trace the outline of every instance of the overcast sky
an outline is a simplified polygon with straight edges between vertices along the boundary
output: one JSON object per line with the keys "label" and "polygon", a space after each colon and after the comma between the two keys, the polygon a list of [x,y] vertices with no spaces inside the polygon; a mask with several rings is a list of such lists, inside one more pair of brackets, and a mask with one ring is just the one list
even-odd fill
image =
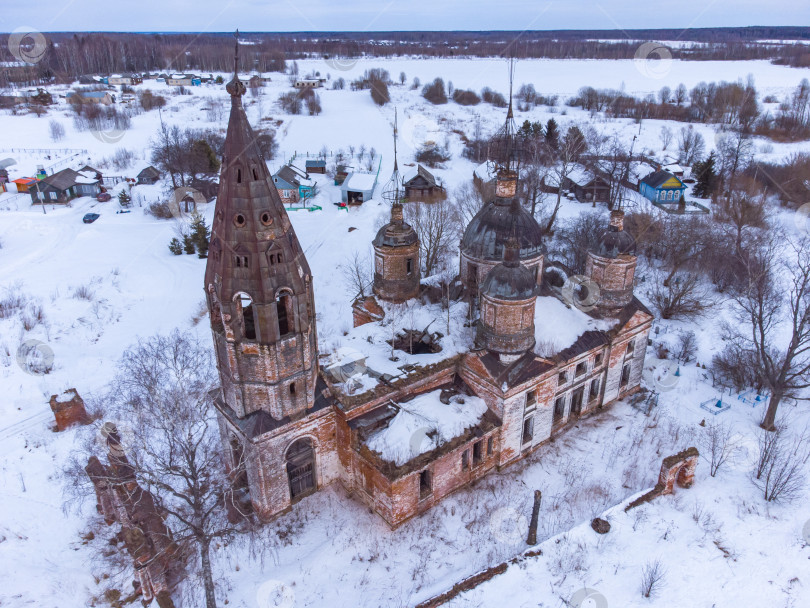
{"label": "overcast sky", "polygon": [[231,31],[238,27],[241,31],[269,31],[480,30],[682,28],[761,25],[810,25],[810,2],[806,0],[600,0],[559,0],[554,2],[522,0],[132,0],[40,0],[20,2],[5,0],[1,30],[10,31],[23,27],[44,31]]}

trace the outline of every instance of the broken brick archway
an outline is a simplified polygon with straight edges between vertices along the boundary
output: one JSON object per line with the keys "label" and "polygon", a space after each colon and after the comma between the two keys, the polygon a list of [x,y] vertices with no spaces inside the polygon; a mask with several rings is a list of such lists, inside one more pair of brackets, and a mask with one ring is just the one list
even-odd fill
{"label": "broken brick archway", "polygon": [[314,492],[317,488],[315,448],[314,443],[311,439],[304,437],[293,442],[287,450],[285,459],[289,485],[291,500],[295,501]]}

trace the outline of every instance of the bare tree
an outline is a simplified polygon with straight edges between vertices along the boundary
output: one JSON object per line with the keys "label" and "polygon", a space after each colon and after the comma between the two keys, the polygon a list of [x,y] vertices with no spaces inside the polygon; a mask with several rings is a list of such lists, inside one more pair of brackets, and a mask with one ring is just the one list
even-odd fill
{"label": "bare tree", "polygon": [[556,200],[555,205],[548,219],[544,228],[544,232],[548,234],[552,232],[561,204],[562,190],[569,175],[574,168],[580,157],[587,147],[586,140],[582,137],[582,133],[577,128],[578,136],[570,128],[560,143],[557,153],[557,162],[552,170],[556,175],[559,187]]}
{"label": "bare tree", "polygon": [[197,546],[206,607],[216,608],[215,588],[210,557],[211,544],[216,540],[231,538],[239,529],[227,521],[223,503],[231,497],[233,479],[239,476],[244,463],[238,462],[228,471],[217,423],[211,407],[209,393],[216,383],[210,350],[190,335],[176,331],[171,334],[142,340],[125,352],[118,366],[119,370],[106,397],[110,413],[132,430],[123,435],[123,445],[139,483],[154,496],[158,508],[167,514],[166,522],[177,542],[193,542]]}
{"label": "bare tree", "polygon": [[727,194],[735,185],[735,179],[739,172],[744,171],[752,161],[753,155],[753,141],[749,134],[740,129],[725,134],[719,138],[717,149],[720,165],[720,174],[724,181]]}
{"label": "bare tree", "polygon": [[665,279],[657,272],[653,277],[653,284],[648,294],[650,300],[663,319],[679,319],[690,318],[698,315],[714,304],[709,289],[703,284],[699,274],[692,272],[680,272]]}
{"label": "bare tree", "polygon": [[678,143],[679,145],[679,161],[690,166],[703,157],[705,146],[705,142],[703,136],[694,129],[692,124],[687,127],[682,127],[679,133]]}
{"label": "bare tree", "polygon": [[63,139],[65,135],[65,130],[63,124],[56,120],[52,119],[49,122],[49,131],[50,137],[53,142],[59,141]]}
{"label": "bare tree", "polygon": [[439,265],[447,256],[451,247],[456,244],[457,232],[453,229],[458,223],[451,203],[447,199],[429,203],[416,202],[406,205],[406,219],[416,232],[420,241],[420,250],[424,272],[424,276],[431,276],[435,270],[440,270]]}
{"label": "bare tree", "polygon": [[369,259],[368,255],[363,255],[356,250],[353,255],[345,260],[339,267],[345,279],[347,288],[352,299],[361,298],[365,298],[372,284],[372,279]]}
{"label": "bare tree", "polygon": [[700,437],[699,442],[701,445],[700,454],[709,464],[711,477],[715,477],[718,471],[730,461],[734,458],[739,448],[738,442],[735,439],[733,431],[729,425],[719,422],[711,422]]}
{"label": "bare tree", "polygon": [[789,241],[786,249],[779,237],[774,237],[756,251],[746,255],[744,260],[747,284],[741,292],[733,296],[738,323],[727,325],[724,332],[730,349],[737,351],[740,361],[755,360],[758,379],[771,393],[766,413],[761,424],[763,429],[774,431],[777,409],[785,397],[796,396],[799,391],[810,387],[810,243],[806,238],[796,242]]}
{"label": "bare tree", "polygon": [[471,181],[467,181],[454,190],[452,198],[454,205],[454,217],[456,225],[455,228],[460,235],[472,219],[480,210],[484,205],[487,198],[486,192],[487,192],[486,186],[479,188]]}
{"label": "bare tree", "polygon": [[747,228],[760,228],[765,226],[766,214],[765,194],[757,195],[752,190],[738,189],[733,189],[725,196],[718,198],[714,218],[728,225],[734,230],[734,242],[737,255],[742,255],[743,238]]}
{"label": "bare tree", "polygon": [[662,146],[662,150],[666,151],[671,142],[672,142],[673,134],[672,130],[666,126],[662,126],[660,131],[660,135]]}

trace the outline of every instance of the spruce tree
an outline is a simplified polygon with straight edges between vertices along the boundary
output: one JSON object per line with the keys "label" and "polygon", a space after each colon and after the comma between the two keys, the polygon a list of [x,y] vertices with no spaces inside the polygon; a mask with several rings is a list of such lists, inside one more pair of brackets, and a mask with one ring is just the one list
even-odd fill
{"label": "spruce tree", "polygon": [[192,213],[192,219],[190,228],[191,232],[190,238],[196,249],[199,258],[206,258],[209,246],[210,234],[210,230],[206,224],[203,216],[197,212]]}
{"label": "spruce tree", "polygon": [[125,190],[121,190],[118,196],[119,204],[123,207],[128,207],[131,202],[131,196],[128,191],[129,190],[123,189]]}
{"label": "spruce tree", "polygon": [[168,247],[171,252],[175,255],[181,255],[183,252],[183,247],[179,240],[175,236],[170,242]]}
{"label": "spruce tree", "polygon": [[716,186],[717,176],[715,166],[715,153],[711,152],[709,156],[703,161],[698,161],[692,169],[697,181],[693,189],[694,195],[700,198],[707,198],[711,196]]}
{"label": "spruce tree", "polygon": [[555,150],[559,148],[559,131],[558,126],[555,120],[552,117],[547,123],[545,131],[545,140],[549,147]]}
{"label": "spruce tree", "polygon": [[191,254],[195,253],[195,244],[193,240],[192,235],[186,233],[183,237],[183,248],[186,254]]}

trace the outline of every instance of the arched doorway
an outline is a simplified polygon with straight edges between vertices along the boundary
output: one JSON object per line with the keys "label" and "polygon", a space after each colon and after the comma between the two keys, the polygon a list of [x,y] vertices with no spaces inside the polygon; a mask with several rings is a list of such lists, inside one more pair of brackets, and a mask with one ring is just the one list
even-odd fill
{"label": "arched doorway", "polygon": [[296,441],[287,449],[286,462],[291,498],[294,501],[315,491],[316,487],[315,454],[314,448],[310,439],[303,438]]}

